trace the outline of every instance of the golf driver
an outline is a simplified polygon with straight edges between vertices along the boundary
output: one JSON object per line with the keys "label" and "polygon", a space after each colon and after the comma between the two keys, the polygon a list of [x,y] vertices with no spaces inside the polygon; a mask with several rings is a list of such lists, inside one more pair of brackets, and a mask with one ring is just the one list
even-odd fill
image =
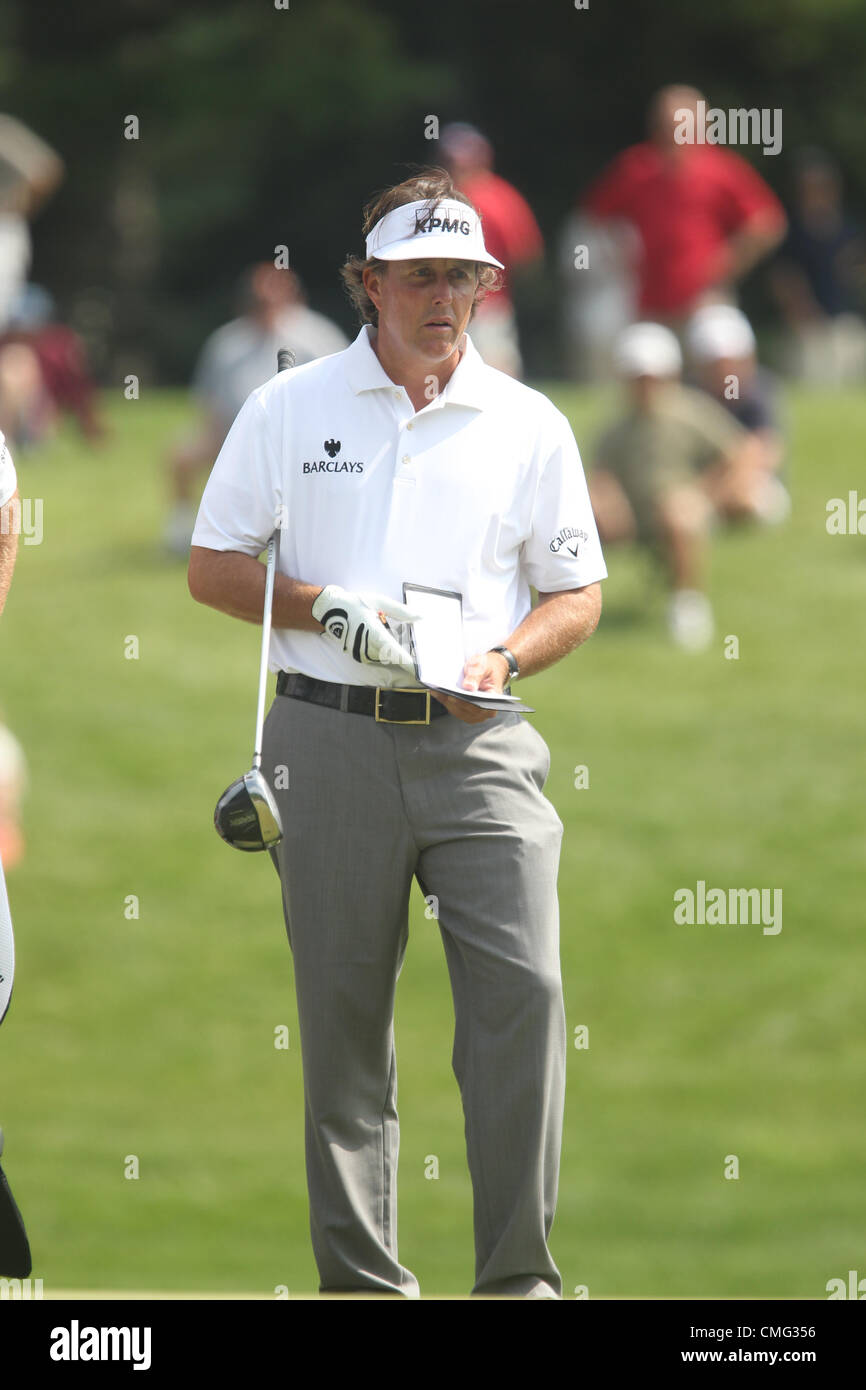
{"label": "golf driver", "polygon": [[[253,764],[252,769],[229,786],[218,800],[214,814],[215,829],[228,844],[242,851],[253,852],[273,849],[282,839],[282,824],[274,795],[261,771],[261,751],[274,583],[279,543],[279,529],[268,540],[266,583],[264,601],[262,642]],[[280,349],[278,353],[278,371],[290,369],[294,364],[294,356],[288,349]]]}
{"label": "golf driver", "polygon": [[275,797],[261,771],[261,751],[273,593],[279,532],[275,531],[268,542],[266,583],[264,603],[263,631],[253,765],[251,770],[230,785],[218,800],[214,814],[215,829],[228,844],[242,851],[253,852],[268,849],[278,844],[282,836],[282,826]]}

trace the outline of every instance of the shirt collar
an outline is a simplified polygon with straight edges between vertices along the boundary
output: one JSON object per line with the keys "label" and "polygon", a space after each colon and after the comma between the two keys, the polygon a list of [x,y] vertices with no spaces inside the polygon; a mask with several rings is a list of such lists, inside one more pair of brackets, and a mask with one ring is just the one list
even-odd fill
{"label": "shirt collar", "polygon": [[[454,404],[481,410],[487,404],[486,366],[467,332],[464,336],[464,350],[460,360],[444,389],[430,404],[441,407]],[[355,395],[368,391],[384,389],[393,390],[396,384],[385,372],[372,346],[371,339],[375,331],[372,325],[365,324],[354,341],[345,352],[347,381]]]}

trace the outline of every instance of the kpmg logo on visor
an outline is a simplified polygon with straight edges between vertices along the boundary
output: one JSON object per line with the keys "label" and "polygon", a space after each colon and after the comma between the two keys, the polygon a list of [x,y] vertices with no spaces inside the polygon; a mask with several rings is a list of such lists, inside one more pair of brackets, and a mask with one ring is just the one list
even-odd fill
{"label": "kpmg logo on visor", "polygon": [[471,225],[469,221],[456,214],[452,219],[447,216],[440,217],[430,213],[415,211],[415,234],[437,231],[441,233],[450,233],[457,232],[468,237],[471,233]]}
{"label": "kpmg logo on visor", "polygon": [[437,203],[419,200],[415,203],[401,205],[384,215],[366,237],[366,256],[388,260],[411,259],[419,255],[417,238],[424,238],[424,252],[434,257],[454,257],[460,259],[472,260],[504,269],[503,264],[489,253],[484,243],[480,217],[471,206],[458,201]]}

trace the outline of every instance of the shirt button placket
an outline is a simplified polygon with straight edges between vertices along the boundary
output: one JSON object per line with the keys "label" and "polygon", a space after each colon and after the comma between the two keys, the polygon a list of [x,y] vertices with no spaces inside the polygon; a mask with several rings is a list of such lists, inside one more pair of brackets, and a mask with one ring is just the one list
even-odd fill
{"label": "shirt button placket", "polygon": [[[412,429],[412,421],[402,417],[403,411],[395,411],[397,418],[397,437],[395,453],[397,464],[395,475],[396,479],[405,478],[407,482],[415,480],[406,471],[412,464],[412,455],[407,452],[403,452],[405,445],[403,438],[403,432]],[[395,388],[392,393],[394,400],[405,406],[403,392]]]}
{"label": "shirt button placket", "polygon": [[[413,456],[408,453],[403,453],[400,461],[402,466],[406,467],[411,465],[413,461]],[[401,422],[401,432],[405,430],[408,432],[413,430],[413,421],[410,419]]]}

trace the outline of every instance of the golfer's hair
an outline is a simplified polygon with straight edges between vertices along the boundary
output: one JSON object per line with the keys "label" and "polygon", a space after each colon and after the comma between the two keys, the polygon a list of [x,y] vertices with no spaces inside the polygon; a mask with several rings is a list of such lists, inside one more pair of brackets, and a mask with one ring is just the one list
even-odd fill
{"label": "golfer's hair", "polygon": [[[477,212],[470,200],[455,188],[450,174],[441,167],[425,167],[402,182],[376,194],[364,207],[362,230],[365,238],[382,218],[398,207],[422,200],[428,204],[427,211],[431,216],[442,201],[460,202]],[[389,263],[373,257],[348,256],[340,271],[345,289],[362,322],[378,326],[378,311],[368,295],[363,283],[363,271],[369,267],[386,274]],[[472,313],[489,292],[501,288],[502,276],[496,267],[483,263],[477,263],[477,284]]]}

